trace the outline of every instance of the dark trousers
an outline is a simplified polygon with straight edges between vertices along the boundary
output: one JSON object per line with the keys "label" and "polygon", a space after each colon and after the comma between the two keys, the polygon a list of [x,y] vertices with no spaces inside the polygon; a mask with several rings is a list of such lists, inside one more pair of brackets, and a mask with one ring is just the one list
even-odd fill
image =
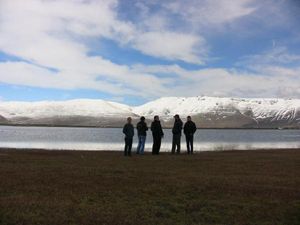
{"label": "dark trousers", "polygon": [[154,155],[158,155],[160,150],[161,144],[161,137],[157,137],[153,136],[153,140],[152,153]]}
{"label": "dark trousers", "polygon": [[186,139],[187,149],[188,154],[193,154],[193,134],[189,134],[191,135],[186,135]]}
{"label": "dark trousers", "polygon": [[180,144],[181,140],[181,135],[179,134],[173,134],[172,147],[172,154],[176,153],[175,152],[176,147],[177,148],[177,152],[178,154],[180,153],[181,143]]}
{"label": "dark trousers", "polygon": [[131,152],[132,146],[133,138],[129,138],[127,137],[125,139],[125,143],[124,154],[125,156],[129,155],[127,156],[131,156]]}

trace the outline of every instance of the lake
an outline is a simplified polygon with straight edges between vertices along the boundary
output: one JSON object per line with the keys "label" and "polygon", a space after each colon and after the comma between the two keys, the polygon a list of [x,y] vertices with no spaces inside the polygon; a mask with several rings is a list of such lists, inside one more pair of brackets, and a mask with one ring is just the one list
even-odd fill
{"label": "lake", "polygon": [[[68,150],[109,150],[114,151],[119,150],[123,150],[123,141],[124,137],[120,128],[78,128],[56,127],[40,127],[0,126],[0,148],[17,148],[24,149],[28,148],[45,149]],[[300,130],[276,130],[232,129],[198,129],[195,135],[195,140],[194,147],[195,151],[237,150],[269,149],[290,148],[300,148]],[[162,142],[161,151],[170,151],[171,147],[172,135],[170,129],[164,129],[165,136]],[[148,132],[146,147],[146,151],[151,151],[152,141],[151,132]],[[185,139],[182,135],[182,150],[186,152]],[[137,145],[137,138],[135,135],[133,147],[135,149]]]}

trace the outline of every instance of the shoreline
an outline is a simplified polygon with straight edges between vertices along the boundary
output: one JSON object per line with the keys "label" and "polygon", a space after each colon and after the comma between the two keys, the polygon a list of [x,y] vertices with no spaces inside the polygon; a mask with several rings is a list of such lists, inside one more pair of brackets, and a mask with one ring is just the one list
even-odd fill
{"label": "shoreline", "polygon": [[[121,150],[86,150],[66,149],[57,149],[37,148],[12,148],[0,147],[0,152],[7,151],[24,151],[31,152],[29,151],[36,152],[44,152],[42,151],[49,152],[83,152],[81,153],[87,152],[102,153],[109,154],[107,153],[116,154],[121,154],[125,151]],[[279,149],[273,148],[269,148],[271,149],[250,149],[244,150],[240,149],[222,150],[212,150],[194,151],[195,155],[199,154],[208,153],[220,153],[220,152],[224,153],[229,152],[227,153],[234,152],[238,153],[241,152],[245,153],[248,152],[278,152],[295,151],[299,151],[300,153],[300,148],[277,148]],[[170,151],[162,151],[161,150],[160,155],[172,155]],[[187,155],[187,153],[184,149],[179,155]],[[151,155],[151,151],[145,151],[145,155]],[[133,148],[132,155],[133,156],[138,156],[140,155],[136,155],[135,151]]]}
{"label": "shoreline", "polygon": [[[73,125],[75,126],[69,125],[58,125],[40,124],[0,124],[0,127],[33,127],[58,128],[91,128],[95,129],[100,128],[106,128],[121,129],[124,127],[120,126],[83,126]],[[197,127],[197,130],[300,130],[300,127],[277,127],[271,128],[273,127],[267,128],[269,127],[235,127]],[[172,127],[161,127],[164,129],[172,129]]]}

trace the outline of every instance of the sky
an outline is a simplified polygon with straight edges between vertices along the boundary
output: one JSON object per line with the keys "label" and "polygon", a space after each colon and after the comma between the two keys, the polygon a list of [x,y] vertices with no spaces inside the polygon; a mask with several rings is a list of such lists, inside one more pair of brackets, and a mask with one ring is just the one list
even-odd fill
{"label": "sky", "polygon": [[80,99],[84,98],[109,100],[132,105],[138,105],[164,96],[178,96],[185,97],[202,95],[224,97],[263,98],[300,98],[300,0],[176,0],[25,0],[0,0],[0,101],[31,101]]}

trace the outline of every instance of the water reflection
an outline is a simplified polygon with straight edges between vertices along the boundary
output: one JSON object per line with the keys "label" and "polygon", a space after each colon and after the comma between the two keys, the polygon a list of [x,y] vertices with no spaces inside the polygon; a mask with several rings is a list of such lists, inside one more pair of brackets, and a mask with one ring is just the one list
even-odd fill
{"label": "water reflection", "polygon": [[[43,127],[14,127],[0,126],[0,147],[15,148],[26,148],[68,150],[106,150],[115,151],[123,149],[123,136],[120,128],[65,128]],[[215,130],[211,129],[209,130],[198,130],[196,133],[194,147],[195,151],[213,151],[236,150],[242,150],[288,148],[300,148],[300,130]],[[171,147],[171,141],[172,135],[170,130],[165,130],[165,137],[162,143],[162,151],[170,151]],[[150,151],[152,146],[152,141],[151,134],[147,136],[146,151]],[[184,135],[182,138],[182,150],[186,151]],[[135,136],[135,143],[133,147],[136,148],[137,141]]]}

